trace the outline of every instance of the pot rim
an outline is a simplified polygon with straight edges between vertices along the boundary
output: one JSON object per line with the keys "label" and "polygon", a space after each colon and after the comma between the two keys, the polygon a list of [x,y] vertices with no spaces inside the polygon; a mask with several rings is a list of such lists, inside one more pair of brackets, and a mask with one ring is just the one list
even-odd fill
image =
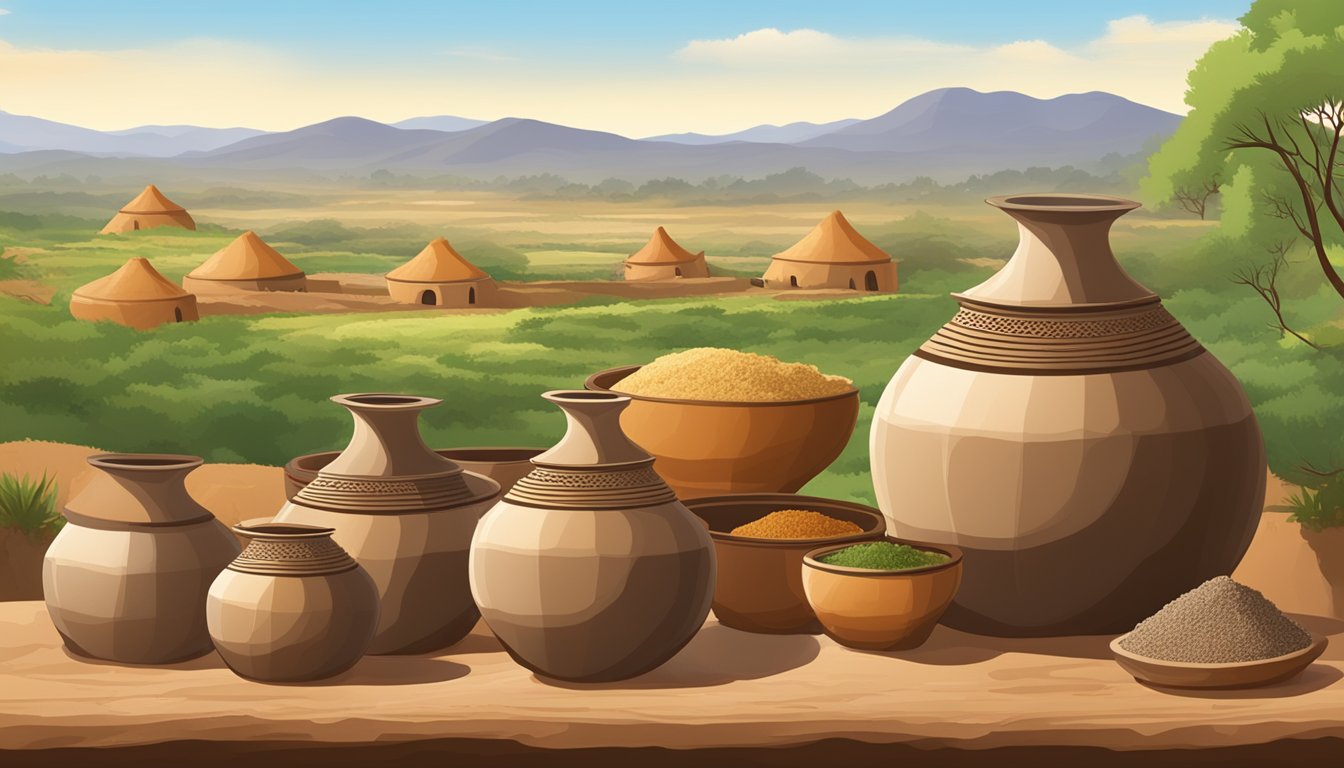
{"label": "pot rim", "polygon": [[849,391],[836,394],[804,399],[776,401],[738,401],[716,400],[697,400],[655,397],[619,392],[599,383],[596,379],[610,375],[622,374],[611,383],[619,382],[644,366],[641,365],[613,367],[596,372],[587,377],[584,385],[587,389],[600,392],[612,392],[632,400],[690,406],[717,407],[782,407],[814,404],[848,398],[858,399],[859,390],[851,384]]}
{"label": "pot rim", "polygon": [[373,392],[349,393],[335,395],[329,398],[332,402],[354,409],[389,411],[419,410],[441,404],[443,400],[430,397],[397,393]]}
{"label": "pot rim", "polygon": [[742,536],[710,529],[709,534],[713,540],[736,545],[778,549],[795,549],[801,546],[810,550],[837,544],[842,546],[869,541],[880,540],[886,536],[886,518],[880,511],[857,502],[787,493],[748,493],[744,494],[721,494],[713,496],[697,497],[682,500],[682,504],[708,525],[709,521],[700,516],[696,509],[703,506],[712,506],[721,503],[740,503],[777,500],[783,503],[797,504],[803,507],[842,507],[872,515],[878,527],[858,533],[802,539],[784,539]]}
{"label": "pot rim", "polygon": [[888,541],[918,549],[939,552],[951,558],[945,563],[901,570],[882,570],[833,565],[818,561],[817,557],[855,545],[854,542],[836,545],[828,545],[814,549],[805,554],[803,560],[804,567],[843,576],[863,576],[880,578],[903,577],[915,575],[925,575],[944,570],[960,567],[963,560],[962,550],[956,546],[904,539],[890,535],[886,535],[877,541]]}
{"label": "pot rim", "polygon": [[559,404],[602,403],[614,404],[631,402],[632,396],[606,389],[595,390],[585,389],[562,389],[546,391],[540,397],[550,402]]}
{"label": "pot rim", "polygon": [[250,539],[277,540],[315,539],[328,537],[335,533],[335,528],[301,523],[277,522],[272,518],[253,518],[236,523],[232,528],[235,533]]}
{"label": "pot rim", "polygon": [[118,471],[164,471],[193,469],[205,464],[202,457],[183,454],[131,453],[96,453],[85,458],[89,465],[103,470]]}
{"label": "pot rim", "polygon": [[1039,212],[1087,213],[1092,212],[1126,212],[1142,207],[1142,203],[1122,197],[1107,195],[1079,193],[1020,193],[986,198],[985,203],[1000,209]]}

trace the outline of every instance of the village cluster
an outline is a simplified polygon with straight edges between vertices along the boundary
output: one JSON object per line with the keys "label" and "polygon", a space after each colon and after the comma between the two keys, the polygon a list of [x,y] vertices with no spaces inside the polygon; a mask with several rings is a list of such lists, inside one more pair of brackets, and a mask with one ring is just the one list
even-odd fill
{"label": "village cluster", "polygon": [[[308,291],[307,275],[250,229],[188,273],[180,286],[160,273],[145,257],[133,257],[115,272],[75,289],[69,309],[78,320],[111,321],[139,329],[199,319],[197,296],[243,292]],[[896,265],[890,255],[860,235],[839,211],[833,211],[792,247],[774,255],[764,275],[750,282],[759,288],[893,292],[898,286]],[[403,304],[450,308],[493,307],[500,288],[490,275],[460,255],[444,237],[431,241],[418,255],[384,275],[389,298]],[[625,281],[668,281],[710,278],[710,271],[703,251],[694,254],[677,243],[660,225],[646,245],[623,261]],[[99,234],[120,234],[163,227],[197,228],[191,214],[150,184],[107,223]]]}

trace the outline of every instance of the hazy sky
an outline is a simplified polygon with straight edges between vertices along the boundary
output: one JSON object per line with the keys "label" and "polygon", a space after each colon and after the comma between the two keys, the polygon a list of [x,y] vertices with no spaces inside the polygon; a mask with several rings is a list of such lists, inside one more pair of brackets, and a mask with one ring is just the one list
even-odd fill
{"label": "hazy sky", "polygon": [[1183,112],[1184,74],[1211,42],[1234,33],[1249,0],[1114,0],[1110,2],[963,2],[944,0],[874,2],[682,0],[678,2],[301,2],[294,0],[198,2],[0,0],[0,110],[104,129],[169,123],[287,129],[350,113],[385,121],[435,113],[487,119],[520,116],[638,136],[684,131],[723,133],[759,124],[871,117],[931,88],[962,85],[983,90],[1015,89],[1040,97],[1101,89],[1170,111]]}

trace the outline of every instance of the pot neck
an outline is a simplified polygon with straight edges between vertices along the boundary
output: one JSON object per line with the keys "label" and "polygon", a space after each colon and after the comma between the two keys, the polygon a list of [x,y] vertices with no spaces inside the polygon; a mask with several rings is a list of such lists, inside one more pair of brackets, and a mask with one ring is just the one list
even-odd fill
{"label": "pot neck", "polygon": [[626,436],[620,425],[620,415],[630,402],[630,398],[615,393],[580,390],[561,390],[544,393],[543,398],[555,404],[564,412],[567,422],[565,434],[555,446],[532,459],[535,465],[557,467],[586,467],[640,464],[650,462],[651,456]]}
{"label": "pot neck", "polygon": [[401,395],[358,394],[334,396],[331,400],[349,409],[355,426],[350,443],[320,474],[374,477],[437,475],[460,473],[461,469],[456,463],[436,453],[425,444],[419,431],[418,418],[421,411],[440,404],[441,400]]}
{"label": "pot neck", "polygon": [[1118,263],[1109,243],[1109,232],[1114,221],[1140,204],[1120,198],[1086,195],[1018,195],[987,200],[1018,222],[1019,245],[1007,264],[990,279],[954,297],[978,303],[1012,307],[1065,308],[1069,307],[1122,305],[1154,300],[1156,295],[1129,276]]}
{"label": "pot neck", "polygon": [[112,523],[126,523],[144,525],[178,525],[210,519],[213,515],[189,495],[185,485],[186,476],[204,463],[199,457],[182,455],[152,454],[95,454],[86,460],[98,471],[92,475],[87,484],[70,499],[64,509],[75,516]]}

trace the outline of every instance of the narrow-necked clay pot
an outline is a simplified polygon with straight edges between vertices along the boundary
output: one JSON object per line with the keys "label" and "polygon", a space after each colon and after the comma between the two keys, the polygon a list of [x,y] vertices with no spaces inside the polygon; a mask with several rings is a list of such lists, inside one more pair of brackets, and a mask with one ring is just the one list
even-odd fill
{"label": "narrow-necked clay pot", "polygon": [[348,670],[364,654],[377,628],[379,608],[377,588],[363,568],[331,538],[334,529],[253,519],[235,526],[233,530],[249,542],[245,549],[212,583],[207,603],[207,623],[216,648],[228,666],[242,677],[269,682],[306,682],[330,677]]}
{"label": "narrow-necked clay pot", "polygon": [[631,678],[655,668],[676,654],[696,634],[710,610],[715,570],[713,547],[705,526],[686,509],[652,467],[653,458],[623,435],[618,418],[630,399],[610,392],[554,391],[542,396],[564,410],[569,426],[562,441],[531,461],[536,467],[484,516],[472,544],[471,587],[484,619],[515,660],[543,676],[572,681],[599,682]]}
{"label": "narrow-necked clay pot", "polygon": [[64,513],[68,523],[51,543],[43,562],[43,591],[50,617],[68,648],[78,654],[122,663],[165,664],[197,657],[213,650],[205,619],[205,602],[210,583],[241,550],[238,543],[225,527],[187,493],[185,477],[203,462],[196,456],[143,454],[95,454],[87,462],[96,469],[87,485],[67,502]]}
{"label": "narrow-necked clay pot", "polygon": [[[507,493],[516,482],[532,470],[530,459],[543,452],[542,448],[480,447],[437,449],[436,453],[457,463],[463,470],[486,476],[501,484],[501,493]],[[298,456],[287,462],[284,468],[284,481],[286,497],[291,499],[305,486],[314,479],[321,470],[339,455],[339,450]]]}
{"label": "narrow-necked clay pot", "polygon": [[418,654],[449,646],[466,636],[479,617],[468,586],[467,564],[470,541],[480,516],[499,496],[498,482],[462,470],[458,465],[426,447],[417,427],[418,413],[442,401],[418,396],[373,393],[335,396],[332,400],[350,410],[356,427],[350,445],[287,503],[275,518],[276,523],[302,523],[335,529],[333,539],[362,565],[378,587],[381,609],[378,629],[368,654]]}

